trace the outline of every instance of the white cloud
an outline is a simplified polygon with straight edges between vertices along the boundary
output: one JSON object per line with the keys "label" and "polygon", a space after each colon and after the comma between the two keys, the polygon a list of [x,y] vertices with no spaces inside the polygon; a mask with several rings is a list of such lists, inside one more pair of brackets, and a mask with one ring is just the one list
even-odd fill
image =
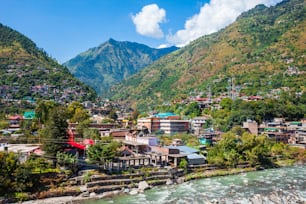
{"label": "white cloud", "polygon": [[170,46],[169,44],[162,44],[157,47],[159,49],[166,48]]}
{"label": "white cloud", "polygon": [[270,6],[282,1],[283,0],[211,0],[210,3],[207,3],[201,8],[199,13],[193,16],[185,22],[184,29],[178,31],[174,34],[167,35],[168,42],[177,46],[181,47],[186,45],[191,41],[196,39],[203,35],[210,34],[219,30],[234,22],[237,17],[243,12],[255,7],[256,5],[261,4],[265,4],[266,6]]}
{"label": "white cloud", "polygon": [[154,4],[149,4],[151,5],[144,6],[141,11],[134,16],[133,14],[132,19],[132,20],[136,27],[136,31],[140,34],[146,36],[157,38],[161,38],[164,37],[164,34],[160,27],[160,23],[161,23],[165,22],[166,18],[166,11],[163,9],[158,7],[158,5]]}

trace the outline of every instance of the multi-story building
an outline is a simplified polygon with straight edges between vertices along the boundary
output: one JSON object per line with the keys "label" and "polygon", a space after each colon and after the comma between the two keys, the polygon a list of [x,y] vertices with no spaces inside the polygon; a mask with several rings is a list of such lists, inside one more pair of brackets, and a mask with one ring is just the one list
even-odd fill
{"label": "multi-story building", "polygon": [[146,118],[142,118],[137,120],[137,123],[138,129],[148,129],[149,132],[156,132],[160,131],[166,134],[182,133],[186,133],[189,131],[190,127],[189,128],[190,125],[189,120],[181,120],[180,117],[173,114],[167,113],[162,113],[164,114],[159,114]]}

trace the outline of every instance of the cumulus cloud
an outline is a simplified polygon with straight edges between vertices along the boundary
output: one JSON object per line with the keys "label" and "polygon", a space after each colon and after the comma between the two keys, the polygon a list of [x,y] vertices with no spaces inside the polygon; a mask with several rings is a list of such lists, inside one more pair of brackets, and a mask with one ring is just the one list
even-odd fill
{"label": "cumulus cloud", "polygon": [[184,29],[178,31],[174,34],[167,35],[167,41],[170,43],[180,47],[184,46],[189,43],[189,42],[198,38],[201,36],[215,32],[225,27],[231,23],[243,12],[255,7],[256,5],[260,4],[264,4],[267,6],[275,5],[283,0],[211,0],[210,2],[205,4],[201,8],[199,13],[193,16],[185,22]]}
{"label": "cumulus cloud", "polygon": [[166,18],[166,11],[163,9],[158,7],[158,5],[154,4],[149,4],[151,5],[144,6],[140,12],[135,15],[132,15],[132,20],[136,27],[136,31],[140,34],[145,36],[157,38],[161,38],[164,37],[164,34],[160,27],[160,23],[161,23],[165,22]]}

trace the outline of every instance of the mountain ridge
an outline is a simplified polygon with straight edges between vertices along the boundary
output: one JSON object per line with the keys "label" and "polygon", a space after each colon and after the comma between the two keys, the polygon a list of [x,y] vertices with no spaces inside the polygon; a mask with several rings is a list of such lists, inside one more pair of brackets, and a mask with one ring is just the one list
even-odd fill
{"label": "mountain ridge", "polygon": [[[25,97],[29,97],[43,99],[51,99],[64,102],[75,100],[81,101],[86,100],[93,100],[96,96],[95,91],[72,76],[67,68],[59,64],[53,59],[42,49],[37,47],[35,43],[23,34],[7,26],[0,23],[0,94],[2,98],[21,99]],[[75,94],[72,93],[74,90]]]}
{"label": "mountain ridge", "polygon": [[[138,73],[126,80],[120,85],[112,88],[108,95],[114,100],[125,101],[133,106],[141,109],[151,107],[172,101],[181,94],[188,95],[192,92],[196,92],[200,95],[207,95],[207,91],[210,86],[213,96],[227,91],[228,80],[234,76],[237,87],[239,85],[242,94],[250,95],[254,95],[262,93],[268,94],[270,90],[286,86],[296,89],[296,91],[300,91],[305,84],[305,58],[304,60],[306,34],[305,33],[305,0],[293,0],[282,2],[272,7],[267,7],[260,5],[251,10],[240,15],[235,22],[223,29],[215,33],[201,37],[181,49],[162,58]],[[291,75],[287,74],[289,68],[300,70],[295,74]]]}
{"label": "mountain ridge", "polygon": [[71,73],[85,83],[86,83],[95,89],[99,94],[103,94],[111,85],[118,83],[129,76],[137,72],[154,61],[160,58],[160,57],[178,49],[179,48],[173,47],[159,49],[151,48],[146,45],[134,42],[124,41],[117,41],[111,38],[109,40],[96,47],[88,49],[87,51],[81,53],[63,64],[63,65],[67,66]]}

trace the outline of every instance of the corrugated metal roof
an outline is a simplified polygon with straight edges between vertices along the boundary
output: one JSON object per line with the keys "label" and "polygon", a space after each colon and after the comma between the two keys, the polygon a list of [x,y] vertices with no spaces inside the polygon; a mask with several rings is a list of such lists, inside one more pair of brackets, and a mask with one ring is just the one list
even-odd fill
{"label": "corrugated metal roof", "polygon": [[187,159],[206,159],[203,155],[199,155],[199,154],[194,153],[192,154],[187,155]]}
{"label": "corrugated metal roof", "polygon": [[186,154],[190,154],[199,152],[199,150],[186,146],[168,146],[168,148],[179,149],[181,154],[183,153]]}

